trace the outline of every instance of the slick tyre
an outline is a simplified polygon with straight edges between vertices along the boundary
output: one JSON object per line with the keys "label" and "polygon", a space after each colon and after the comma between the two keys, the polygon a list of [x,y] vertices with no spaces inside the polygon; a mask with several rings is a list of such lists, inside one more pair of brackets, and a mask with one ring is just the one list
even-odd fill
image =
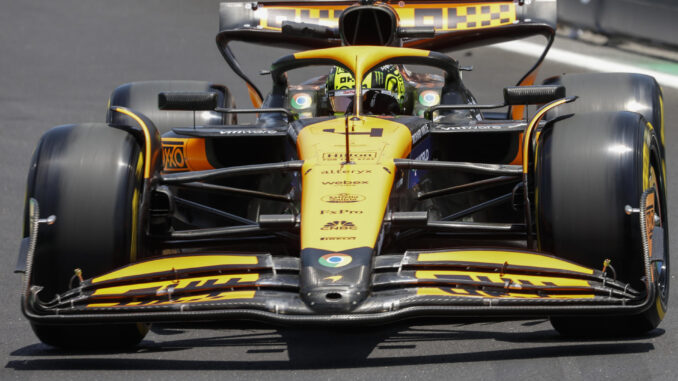
{"label": "slick tyre", "polygon": [[660,86],[653,77],[635,73],[576,73],[553,77],[546,79],[545,84],[565,86],[567,94],[571,96],[579,96],[577,101],[556,108],[549,112],[547,119],[555,118],[559,116],[575,113],[626,111],[640,113],[653,127],[657,135],[662,152],[662,159],[664,159],[664,135],[663,98]]}
{"label": "slick tyre", "polygon": [[[41,216],[57,216],[54,225],[40,226],[32,270],[31,284],[43,287],[38,296],[42,301],[49,301],[59,294],[77,285],[78,279],[73,275],[76,268],[81,269],[83,278],[92,278],[134,261],[139,247],[138,208],[142,183],[143,161],[140,148],[135,139],[127,132],[102,124],[81,124],[56,127],[44,134],[34,154],[28,180],[27,197],[37,199]],[[74,348],[135,346],[146,334],[145,326],[134,324],[74,326],[36,324],[31,325],[40,340],[52,346]]]}
{"label": "slick tyre", "polygon": [[[199,126],[212,125],[237,124],[236,114],[223,114],[215,112],[198,112],[174,110],[160,110],[158,106],[158,94],[162,92],[212,92],[217,93],[219,107],[235,107],[235,102],[228,89],[224,86],[201,81],[173,80],[171,81],[146,81],[126,83],[115,89],[110,96],[109,106],[121,106],[131,109],[144,115],[152,121],[161,136],[176,127],[191,127],[194,123]],[[121,115],[109,112],[107,119],[109,123],[116,124],[116,119]]]}
{"label": "slick tyre", "polygon": [[[664,258],[663,262],[653,269],[657,296],[651,307],[641,314],[622,316],[596,316],[552,317],[551,322],[555,329],[563,335],[584,337],[603,336],[626,336],[643,334],[657,327],[666,311],[668,300],[668,270],[669,266],[667,212],[664,178],[660,169],[663,165],[658,138],[653,128],[640,114],[628,112],[578,113],[553,123],[540,134],[536,158],[536,210],[538,243],[541,250],[592,268],[601,269],[605,260],[610,259],[618,280],[631,285],[634,289],[644,291],[645,270],[639,214],[626,215],[625,208],[628,204],[637,209],[644,190],[654,188],[657,205],[657,225],[663,228],[664,252],[652,254]],[[658,270],[663,264],[667,271]]]}

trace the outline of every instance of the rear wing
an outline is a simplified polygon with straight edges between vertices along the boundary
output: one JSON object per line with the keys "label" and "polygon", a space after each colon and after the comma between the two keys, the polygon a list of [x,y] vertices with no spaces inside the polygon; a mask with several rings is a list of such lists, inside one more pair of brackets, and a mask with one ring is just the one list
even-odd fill
{"label": "rear wing", "polygon": [[[227,44],[232,41],[241,41],[258,44],[271,44],[296,50],[324,48],[345,45],[356,45],[355,36],[388,33],[393,36],[383,39],[390,45],[446,52],[518,39],[541,34],[549,40],[542,58],[546,53],[555,34],[557,14],[557,0],[464,0],[449,0],[443,1],[429,0],[387,1],[378,3],[373,0],[348,1],[270,0],[256,2],[227,0],[220,4],[220,30],[217,36],[217,44],[223,56],[235,72],[244,79],[248,86],[254,104],[261,103],[261,93],[243,72]],[[357,14],[357,8],[377,11],[379,17],[391,17],[393,27],[379,30],[379,21],[376,16],[367,23],[353,22],[348,21],[348,13]],[[306,28],[291,34],[287,28],[292,24]],[[519,81],[524,81],[540,63],[542,59]],[[367,24],[372,28],[369,33],[364,33]],[[400,33],[405,30],[416,31],[408,34]],[[346,37],[353,33],[353,43]]]}
{"label": "rear wing", "polygon": [[[397,13],[399,27],[435,27],[435,36],[430,38],[419,38],[403,41],[404,46],[439,51],[462,49],[477,45],[506,41],[537,34],[549,36],[555,32],[557,12],[555,0],[476,1],[472,0],[460,1],[410,0],[400,5],[395,1],[389,1],[387,5]],[[296,49],[321,48],[341,45],[340,39],[324,39],[296,36],[292,37],[282,34],[283,21],[320,25],[330,28],[338,28],[341,15],[348,7],[354,5],[356,1],[289,1],[267,0],[256,3],[243,1],[225,1],[220,4],[220,36],[228,40],[237,40],[255,43],[276,43],[280,46]]]}

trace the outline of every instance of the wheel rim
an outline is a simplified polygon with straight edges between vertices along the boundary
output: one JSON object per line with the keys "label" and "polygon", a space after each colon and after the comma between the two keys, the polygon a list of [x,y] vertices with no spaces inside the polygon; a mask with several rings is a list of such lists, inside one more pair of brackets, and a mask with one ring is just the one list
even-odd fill
{"label": "wheel rim", "polygon": [[[662,308],[666,311],[666,304],[668,297],[668,292],[669,288],[668,283],[668,257],[666,254],[666,247],[664,247],[664,253],[662,253],[662,259],[655,262],[652,269],[655,273],[655,283],[659,296],[659,300],[662,304]],[[654,196],[656,205],[655,209],[654,226],[660,227],[664,227],[663,205],[660,196],[659,184],[657,182],[655,167],[650,165],[648,187],[654,188]],[[665,240],[665,246],[668,242]]]}

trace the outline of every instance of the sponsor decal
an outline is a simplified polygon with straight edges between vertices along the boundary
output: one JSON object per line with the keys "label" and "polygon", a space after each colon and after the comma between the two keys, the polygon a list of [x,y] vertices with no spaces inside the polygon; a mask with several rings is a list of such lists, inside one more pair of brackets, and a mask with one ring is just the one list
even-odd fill
{"label": "sponsor decal", "polygon": [[163,158],[163,166],[164,170],[177,170],[188,169],[187,164],[185,159],[185,155],[183,142],[163,142],[162,148]]}
{"label": "sponsor decal", "polygon": [[[372,137],[382,137],[383,133],[383,128],[373,128],[369,131],[355,131],[349,132],[349,136],[354,135],[366,135]],[[338,134],[344,135],[346,134],[345,130],[325,129],[324,128],[323,132]]]}
{"label": "sponsor decal", "polygon": [[429,132],[429,128],[428,124],[426,124],[422,126],[422,127],[412,134],[412,145],[416,144],[419,140]]}
{"label": "sponsor decal", "polygon": [[280,132],[272,129],[223,129],[218,132],[222,135],[259,135],[276,134]]}
{"label": "sponsor decal", "polygon": [[327,195],[322,197],[321,200],[325,202],[332,203],[353,203],[363,201],[366,199],[365,196],[358,194],[342,193],[332,195]]}
{"label": "sponsor decal", "polygon": [[344,277],[341,275],[335,275],[333,276],[329,276],[322,279],[325,280],[331,280],[332,282],[333,283],[337,281],[342,279]]}
{"label": "sponsor decal", "polygon": [[[437,30],[443,31],[466,30],[513,24],[516,20],[516,7],[519,5],[508,2],[497,3],[488,1],[476,3],[453,5],[446,7],[433,7],[427,4],[407,4],[401,0],[398,7],[393,6],[401,24],[414,27],[427,26],[433,26]],[[280,30],[284,21],[288,20],[322,25],[330,27],[337,27],[339,18],[345,7],[316,5],[311,7],[307,6],[280,6],[272,5],[256,7],[248,3],[239,6],[254,10],[258,23],[253,26],[259,29]],[[237,6],[232,4],[225,3],[229,6]]]}
{"label": "sponsor decal", "polygon": [[335,268],[340,267],[346,266],[352,262],[352,257],[349,255],[341,253],[333,253],[329,254],[326,254],[320,257],[318,261],[322,266]]}
{"label": "sponsor decal", "polygon": [[436,126],[436,129],[443,131],[467,131],[490,130],[498,130],[523,129],[525,125],[517,124],[515,125],[479,125],[457,126]]}
{"label": "sponsor decal", "polygon": [[321,215],[341,215],[343,214],[354,215],[362,214],[365,213],[361,210],[351,210],[347,209],[331,210],[323,209],[319,211]]}
{"label": "sponsor decal", "polygon": [[305,109],[310,107],[313,103],[312,97],[307,93],[298,93],[293,95],[290,101],[290,105],[295,109]]}
{"label": "sponsor decal", "polygon": [[430,153],[428,148],[427,148],[416,157],[415,160],[421,160],[426,161],[430,160]]}
{"label": "sponsor decal", "polygon": [[321,235],[320,240],[323,241],[352,241],[356,240],[356,237],[348,236],[350,237],[322,237]]}
{"label": "sponsor decal", "polygon": [[422,91],[419,95],[419,103],[423,105],[424,106],[429,107],[437,105],[440,103],[440,96],[436,90],[424,90],[426,91]]}
{"label": "sponsor decal", "polygon": [[364,174],[372,174],[372,170],[370,169],[340,169],[338,170],[332,169],[328,170],[323,170],[322,169],[321,174],[329,175],[348,174],[357,174],[355,175]]}
{"label": "sponsor decal", "polygon": [[[349,152],[349,159],[352,161],[361,161],[376,160],[377,156],[377,152]],[[334,161],[345,160],[346,156],[345,152],[324,152],[322,155],[322,161]]]}
{"label": "sponsor decal", "polygon": [[367,185],[369,182],[366,180],[357,180],[353,181],[345,180],[341,180],[337,181],[322,181],[322,185],[343,186]]}
{"label": "sponsor decal", "polygon": [[353,222],[341,220],[342,221],[332,221],[325,224],[321,229],[322,230],[357,230],[357,228]]}

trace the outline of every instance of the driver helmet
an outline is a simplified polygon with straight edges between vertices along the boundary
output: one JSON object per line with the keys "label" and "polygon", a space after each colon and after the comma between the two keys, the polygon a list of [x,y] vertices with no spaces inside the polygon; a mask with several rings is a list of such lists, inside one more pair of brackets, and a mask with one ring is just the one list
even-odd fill
{"label": "driver helmet", "polygon": [[[396,65],[384,65],[373,70],[364,77],[362,84],[362,95],[370,90],[374,90],[392,97],[396,100],[402,110],[402,107],[405,95],[405,86],[403,77]],[[352,103],[355,92],[355,80],[351,72],[342,67],[334,66],[331,70],[327,80],[326,87],[332,109],[335,114],[344,114]]]}

